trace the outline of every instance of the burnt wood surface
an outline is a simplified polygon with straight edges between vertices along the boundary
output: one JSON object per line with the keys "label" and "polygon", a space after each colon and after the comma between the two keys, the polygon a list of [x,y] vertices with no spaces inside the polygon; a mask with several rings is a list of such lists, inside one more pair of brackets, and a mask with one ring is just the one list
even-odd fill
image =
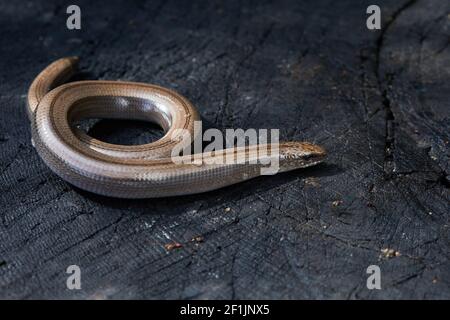
{"label": "burnt wood surface", "polygon": [[[82,30],[66,29],[66,7],[73,2],[32,1],[23,3],[1,0],[0,11],[0,298],[67,298],[96,299],[122,298],[199,299],[297,299],[450,298],[449,131],[450,54],[449,50],[450,10],[448,0],[402,0],[376,1],[381,9],[382,29],[371,31],[366,28],[366,8],[374,1],[174,1],[77,1],[82,13]],[[116,79],[158,84],[179,91],[197,107],[207,128],[280,128],[282,140],[307,140],[324,146],[329,154],[327,162],[314,168],[260,178],[209,193],[164,199],[125,200],[102,197],[75,188],[53,174],[42,162],[30,143],[29,123],[25,111],[26,91],[36,74],[58,57],[80,55],[81,71],[77,79]],[[90,135],[114,143],[145,143],[162,135],[154,126],[136,122],[104,120],[86,125]],[[66,289],[66,267],[75,264],[81,267],[82,290]],[[367,266],[380,266],[382,290],[367,290]],[[170,243],[181,243],[181,248],[167,248]]]}

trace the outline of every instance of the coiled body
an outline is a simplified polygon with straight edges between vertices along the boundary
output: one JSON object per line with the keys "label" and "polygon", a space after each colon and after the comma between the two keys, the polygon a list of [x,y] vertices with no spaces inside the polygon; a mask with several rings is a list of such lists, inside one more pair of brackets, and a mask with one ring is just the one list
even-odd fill
{"label": "coiled body", "polygon": [[[200,161],[186,161],[192,158],[188,155],[182,157],[185,161],[174,162],[171,153],[174,147],[189,147],[191,140],[195,138],[194,121],[199,121],[200,117],[195,108],[182,96],[168,89],[153,85],[129,82],[107,81],[81,81],[62,84],[71,77],[75,71],[78,59],[73,57],[58,60],[50,65],[37,76],[30,87],[28,95],[28,113],[31,123],[34,146],[43,160],[56,174],[79,188],[107,196],[130,198],[162,197],[198,193],[216,189],[256,177],[261,174],[261,168],[276,157],[281,171],[285,171],[313,165],[322,161],[325,156],[325,150],[311,143],[292,142],[282,143],[278,146],[264,145],[270,150],[278,150],[261,156],[260,145],[229,149],[201,155]],[[94,139],[72,125],[83,118],[110,118],[144,120],[158,123],[166,132],[163,138],[153,143],[135,146],[115,145]],[[246,162],[214,163],[214,157],[222,156],[227,152],[245,158]]]}

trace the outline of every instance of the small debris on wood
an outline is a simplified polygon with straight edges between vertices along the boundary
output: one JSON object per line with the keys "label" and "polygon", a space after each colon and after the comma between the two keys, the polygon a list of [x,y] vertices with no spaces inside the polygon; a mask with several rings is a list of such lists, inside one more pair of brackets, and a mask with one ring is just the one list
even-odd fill
{"label": "small debris on wood", "polygon": [[341,200],[336,200],[332,202],[332,206],[335,207],[337,207],[343,203],[343,201]]}
{"label": "small debris on wood", "polygon": [[380,258],[389,258],[398,257],[402,254],[400,252],[395,250],[391,248],[383,248],[382,250],[381,248],[381,253]]}
{"label": "small debris on wood", "polygon": [[164,246],[167,251],[169,251],[183,247],[182,246],[182,244],[177,242],[172,242],[174,243],[170,243],[165,245]]}
{"label": "small debris on wood", "polygon": [[192,238],[191,241],[192,242],[200,243],[204,241],[204,238],[201,236],[196,236]]}
{"label": "small debris on wood", "polygon": [[313,178],[306,178],[304,181],[305,184],[311,186],[315,187],[320,186],[319,182],[317,178],[311,177]]}
{"label": "small debris on wood", "polygon": [[226,209],[225,207],[225,212],[230,212],[231,210],[230,206],[229,208],[228,206]]}
{"label": "small debris on wood", "polygon": [[438,280],[435,276],[432,280],[432,283],[435,284],[439,281]]}

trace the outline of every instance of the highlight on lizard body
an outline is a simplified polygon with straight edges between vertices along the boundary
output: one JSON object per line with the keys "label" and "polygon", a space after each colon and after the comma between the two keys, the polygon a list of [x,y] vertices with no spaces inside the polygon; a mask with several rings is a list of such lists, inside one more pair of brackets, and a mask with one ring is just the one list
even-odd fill
{"label": "highlight on lizard body", "polygon": [[[173,161],[171,154],[174,147],[188,148],[197,134],[194,130],[194,123],[201,120],[198,112],[188,100],[176,92],[159,86],[141,83],[112,81],[81,81],[65,83],[75,73],[78,61],[75,56],[57,60],[44,69],[34,80],[29,88],[27,108],[29,119],[31,123],[33,144],[41,158],[52,171],[65,180],[82,189],[102,195],[123,198],[151,198],[193,194],[217,189],[260,176],[262,171],[271,161],[278,160],[280,172],[313,166],[323,161],[326,156],[325,150],[319,146],[306,142],[281,142],[277,144],[261,144],[230,148],[201,154],[200,161],[184,161],[194,158],[199,159],[198,154],[181,156],[182,161]],[[158,141],[141,145],[119,145],[107,143],[96,139],[74,126],[76,122],[87,118],[129,119],[155,122],[164,129],[165,135]],[[226,154],[232,154],[238,159],[245,159],[245,161],[210,161],[217,157],[222,157]],[[192,139],[184,139],[187,133]]]}

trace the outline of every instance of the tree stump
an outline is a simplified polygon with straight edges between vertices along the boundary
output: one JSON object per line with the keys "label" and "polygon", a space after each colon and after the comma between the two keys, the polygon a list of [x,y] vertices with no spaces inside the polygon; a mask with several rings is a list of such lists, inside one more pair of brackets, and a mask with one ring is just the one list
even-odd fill
{"label": "tree stump", "polygon": [[[0,298],[64,298],[97,299],[120,298],[199,299],[351,299],[390,298],[401,299],[450,298],[449,133],[449,85],[450,80],[449,23],[449,2],[445,0],[378,1],[382,16],[381,30],[366,29],[367,9],[371,1],[200,1],[97,2],[78,1],[81,11],[81,30],[66,29],[66,2],[33,2],[19,6],[10,1],[0,1],[0,56]],[[205,125],[223,130],[227,128],[279,128],[282,140],[306,140],[325,146],[329,155],[325,163],[313,168],[264,177],[205,194],[161,199],[125,200],[102,197],[75,188],[53,174],[40,159],[30,143],[30,126],[24,107],[29,84],[42,69],[57,58],[74,55],[81,57],[81,71],[76,79],[110,79],[152,83],[174,89],[188,98],[198,109]],[[161,133],[141,123],[103,120],[89,125],[89,134],[114,143],[142,143],[155,138]],[[82,290],[67,290],[67,266],[76,264],[81,270]],[[369,290],[366,285],[368,266],[379,265],[381,272],[381,290]]]}

